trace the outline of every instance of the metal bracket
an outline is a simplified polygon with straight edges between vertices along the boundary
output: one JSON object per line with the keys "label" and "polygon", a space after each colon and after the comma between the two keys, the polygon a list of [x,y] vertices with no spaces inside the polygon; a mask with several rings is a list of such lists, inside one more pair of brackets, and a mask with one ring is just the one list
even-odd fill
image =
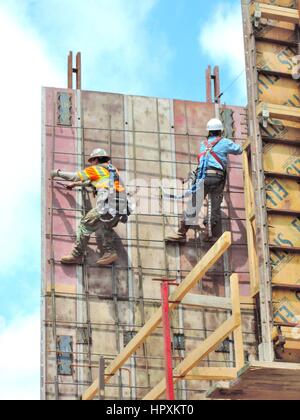
{"label": "metal bracket", "polygon": [[72,110],[73,106],[72,101],[72,95],[68,93],[64,92],[58,92],[57,97],[58,119],[58,124],[64,126],[71,126],[72,124]]}
{"label": "metal bracket", "polygon": [[81,344],[86,345],[91,344],[91,337],[89,337],[89,332],[88,328],[84,327],[79,327],[77,330],[77,334],[76,341],[77,339],[77,344]]}
{"label": "metal bracket", "polygon": [[227,340],[224,340],[222,344],[214,351],[217,353],[223,353],[230,354],[230,345],[232,341],[229,339],[225,339]]}
{"label": "metal bracket", "polygon": [[72,376],[73,372],[72,366],[73,360],[73,337],[71,336],[58,336],[57,339],[57,355],[58,371],[58,375]]}
{"label": "metal bracket", "polygon": [[262,15],[259,3],[255,3],[255,9],[253,17],[253,22],[255,27],[258,28],[259,28],[262,16]]}
{"label": "metal bracket", "polygon": [[173,335],[173,346],[174,350],[185,350],[185,338],[184,334],[183,334],[178,333]]}
{"label": "metal bracket", "polygon": [[268,122],[270,115],[268,107],[269,106],[265,104],[263,107],[262,114],[262,124],[264,128],[267,128],[268,126]]}

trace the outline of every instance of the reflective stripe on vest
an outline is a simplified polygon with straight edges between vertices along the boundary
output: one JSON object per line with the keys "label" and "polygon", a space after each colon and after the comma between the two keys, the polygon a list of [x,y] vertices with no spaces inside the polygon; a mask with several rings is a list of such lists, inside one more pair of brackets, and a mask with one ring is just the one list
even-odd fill
{"label": "reflective stripe on vest", "polygon": [[113,177],[113,189],[118,192],[122,192],[126,190],[121,184],[119,180],[119,174],[117,170],[113,167],[112,171],[105,167],[100,165],[95,165],[84,169],[82,172],[77,173],[80,178],[82,182],[89,180],[92,182],[93,186],[97,189],[103,188],[108,189],[110,188],[110,184],[111,172],[115,174]]}

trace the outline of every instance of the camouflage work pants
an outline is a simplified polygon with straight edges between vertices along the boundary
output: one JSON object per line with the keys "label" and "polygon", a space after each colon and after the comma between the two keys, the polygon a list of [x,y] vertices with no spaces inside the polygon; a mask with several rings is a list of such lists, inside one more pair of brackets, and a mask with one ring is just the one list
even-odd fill
{"label": "camouflage work pants", "polygon": [[76,243],[72,252],[72,255],[77,256],[82,256],[86,249],[90,236],[98,230],[100,235],[104,252],[111,252],[115,251],[115,248],[113,240],[113,229],[118,223],[119,219],[115,218],[112,222],[106,223],[100,220],[100,216],[96,208],[94,208],[87,213],[81,220],[80,224],[77,231],[77,236]]}
{"label": "camouflage work pants", "polygon": [[[210,216],[210,221],[212,228],[221,222],[221,206],[223,199],[225,183],[226,183],[226,176],[219,176],[206,176],[204,183],[204,199],[209,195],[211,202],[211,214],[208,213],[204,220],[203,224],[206,226],[208,225],[208,219]],[[180,233],[185,235],[189,228],[193,226],[193,225],[189,223],[189,220],[185,213],[184,218],[181,222],[179,230]],[[199,208],[195,208],[195,213],[194,220],[197,220]],[[193,204],[190,204],[190,208],[193,209]]]}

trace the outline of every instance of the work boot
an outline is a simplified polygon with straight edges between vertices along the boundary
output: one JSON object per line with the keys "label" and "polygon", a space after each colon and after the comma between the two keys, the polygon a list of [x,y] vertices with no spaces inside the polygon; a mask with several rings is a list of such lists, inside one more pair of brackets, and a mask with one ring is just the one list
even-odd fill
{"label": "work boot", "polygon": [[172,242],[185,243],[186,241],[186,235],[179,232],[172,234],[166,237],[165,240],[167,242]]}
{"label": "work boot", "polygon": [[116,252],[115,251],[111,251],[109,252],[105,252],[104,255],[95,263],[99,266],[105,266],[110,265],[115,262],[118,258],[118,256]]}
{"label": "work boot", "polygon": [[83,263],[83,257],[81,256],[75,256],[72,254],[65,256],[61,258],[60,262],[63,264],[79,264],[79,265]]}
{"label": "work boot", "polygon": [[177,232],[166,237],[165,240],[167,242],[175,242],[182,243],[186,242],[186,234],[189,228],[189,226],[185,225],[184,221],[180,221],[180,226]]}

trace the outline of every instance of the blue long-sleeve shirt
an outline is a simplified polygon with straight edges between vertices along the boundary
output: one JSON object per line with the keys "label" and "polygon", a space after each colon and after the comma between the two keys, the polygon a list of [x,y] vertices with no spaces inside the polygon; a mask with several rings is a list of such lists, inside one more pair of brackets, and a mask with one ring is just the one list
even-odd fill
{"label": "blue long-sleeve shirt", "polygon": [[[241,146],[226,138],[222,138],[214,147],[213,150],[222,162],[225,168],[227,167],[228,159],[228,154],[232,154],[237,155],[242,154],[243,150]],[[216,159],[209,153],[207,159],[208,158],[207,167],[219,169],[224,169]],[[205,152],[206,148],[205,143],[201,143],[200,148],[200,154]],[[209,145],[218,139],[215,137],[210,137],[208,140]],[[204,156],[202,156],[199,162],[199,167],[201,167],[202,159],[204,159]]]}

